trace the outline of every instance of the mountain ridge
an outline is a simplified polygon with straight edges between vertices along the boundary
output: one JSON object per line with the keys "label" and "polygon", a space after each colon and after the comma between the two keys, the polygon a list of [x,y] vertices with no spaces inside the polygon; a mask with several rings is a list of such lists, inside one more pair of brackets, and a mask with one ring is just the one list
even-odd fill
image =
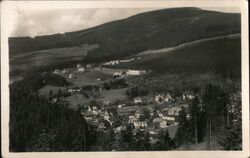
{"label": "mountain ridge", "polygon": [[100,44],[99,48],[90,51],[87,56],[93,59],[117,58],[137,53],[144,50],[151,49],[157,49],[172,46],[202,38],[213,37],[219,35],[225,35],[233,33],[240,33],[240,14],[234,13],[224,13],[205,10],[198,8],[189,7],[187,8],[175,8],[158,10],[142,13],[120,20],[109,22],[92,28],[71,32],[67,32],[63,34],[57,34],[42,36],[38,36],[34,38],[24,37],[9,37],[10,55],[52,48],[62,48],[76,46],[84,44]]}

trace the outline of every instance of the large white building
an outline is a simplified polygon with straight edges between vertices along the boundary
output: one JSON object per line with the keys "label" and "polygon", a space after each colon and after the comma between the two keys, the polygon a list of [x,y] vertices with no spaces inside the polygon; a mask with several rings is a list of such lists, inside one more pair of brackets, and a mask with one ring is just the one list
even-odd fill
{"label": "large white building", "polygon": [[141,75],[146,74],[146,71],[144,70],[128,70],[127,73],[127,75]]}

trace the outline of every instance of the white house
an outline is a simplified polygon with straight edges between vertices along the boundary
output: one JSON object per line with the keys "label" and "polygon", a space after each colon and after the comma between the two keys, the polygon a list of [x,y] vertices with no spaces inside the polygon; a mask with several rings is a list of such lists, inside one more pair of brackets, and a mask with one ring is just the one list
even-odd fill
{"label": "white house", "polygon": [[168,111],[168,115],[173,115],[178,116],[180,111],[181,111],[181,108],[179,107],[171,107],[173,108],[169,108]]}
{"label": "white house", "polygon": [[162,118],[154,118],[153,121],[155,123],[160,123],[162,120]]}
{"label": "white house", "polygon": [[124,105],[125,107],[125,104],[119,104],[118,107],[119,109],[123,108]]}
{"label": "white house", "polygon": [[183,92],[182,99],[185,100],[191,100],[195,98],[195,95],[191,92],[185,92],[184,94]]}
{"label": "white house", "polygon": [[136,111],[135,116],[138,120],[139,119],[141,115],[142,114],[138,111]]}
{"label": "white house", "polygon": [[119,64],[119,61],[117,60],[113,60],[115,61],[111,61],[103,63],[102,65],[110,65],[115,66],[113,65]]}
{"label": "white house", "polygon": [[70,79],[76,78],[77,77],[76,74],[70,73],[69,76]]}
{"label": "white house", "polygon": [[113,76],[120,76],[121,74],[121,72],[115,72],[114,71]]}
{"label": "white house", "polygon": [[[111,101],[109,100],[104,100],[103,103],[105,105],[110,105],[111,103]],[[100,92],[100,89],[99,90]]]}
{"label": "white house", "polygon": [[173,100],[170,94],[165,94],[167,95],[163,94],[160,94],[155,96],[155,101],[160,104],[162,104],[164,102],[168,102],[172,100]]}
{"label": "white house", "polygon": [[93,115],[98,115],[98,111],[93,110],[93,112],[92,110]]}
{"label": "white house", "polygon": [[187,98],[191,100],[195,98],[195,96],[191,94],[190,94],[186,96],[188,97]]}
{"label": "white house", "polygon": [[59,69],[55,69],[53,72],[54,74],[55,72],[55,74],[60,72]]}
{"label": "white house", "polygon": [[159,134],[153,130],[151,130],[150,129],[149,134],[154,135]]}
{"label": "white house", "polygon": [[122,130],[122,126],[119,126],[113,129],[114,131],[114,133],[118,133]]}
{"label": "white house", "polygon": [[91,64],[87,64],[86,66],[87,68],[91,68]]}
{"label": "white house", "polygon": [[140,97],[136,97],[135,99],[134,97],[134,101],[135,105],[137,103],[142,103],[142,99]]}
{"label": "white house", "polygon": [[137,120],[135,116],[129,116],[129,118],[128,123],[132,123],[132,124]]}
{"label": "white house", "polygon": [[67,89],[68,93],[80,92],[82,90],[78,87],[71,87]]}
{"label": "white house", "polygon": [[159,125],[160,125],[160,128],[166,128],[167,126],[167,121],[163,120],[162,120]]}
{"label": "white house", "polygon": [[63,69],[62,73],[67,73],[69,71],[67,69]]}
{"label": "white house", "polygon": [[78,63],[76,67],[79,68],[83,66],[79,63],[79,65]]}
{"label": "white house", "polygon": [[163,117],[164,116],[162,112],[158,112],[158,116],[161,117]]}
{"label": "white house", "polygon": [[84,67],[79,67],[77,71],[80,72],[84,72],[85,71]]}
{"label": "white house", "polygon": [[143,128],[147,127],[147,123],[144,121],[136,121],[134,122],[134,126],[137,130],[139,128]]}
{"label": "white house", "polygon": [[161,118],[168,121],[175,121],[175,117],[165,116]]}
{"label": "white house", "polygon": [[110,116],[108,112],[106,110],[104,114],[104,119],[107,119],[105,120],[110,119]]}
{"label": "white house", "polygon": [[92,111],[90,107],[91,106],[88,106],[88,110],[86,111]]}
{"label": "white house", "polygon": [[112,66],[113,65],[119,64],[119,61],[117,60],[112,61],[110,62]]}

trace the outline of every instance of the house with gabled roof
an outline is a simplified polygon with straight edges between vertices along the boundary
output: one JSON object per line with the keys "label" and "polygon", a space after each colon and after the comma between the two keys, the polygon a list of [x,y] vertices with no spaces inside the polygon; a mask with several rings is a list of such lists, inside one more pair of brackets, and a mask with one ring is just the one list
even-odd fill
{"label": "house with gabled roof", "polygon": [[134,99],[134,103],[137,104],[138,103],[142,103],[142,98],[140,97],[135,97]]}

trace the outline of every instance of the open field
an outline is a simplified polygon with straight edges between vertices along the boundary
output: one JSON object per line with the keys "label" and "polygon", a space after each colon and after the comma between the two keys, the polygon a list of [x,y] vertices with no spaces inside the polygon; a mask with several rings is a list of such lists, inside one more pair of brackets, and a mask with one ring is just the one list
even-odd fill
{"label": "open field", "polygon": [[63,93],[66,92],[66,88],[64,87],[60,87],[48,85],[44,87],[39,90],[38,89],[39,94],[40,94],[47,97],[49,96],[50,91],[51,89],[53,94],[57,94],[59,89],[61,89],[62,94]]}
{"label": "open field", "polygon": [[[113,76],[111,75],[96,71],[88,71],[90,72],[79,73],[77,78],[69,79],[67,75],[67,80],[77,86],[81,87],[83,85],[98,85],[102,84],[107,80],[109,80],[113,78]],[[98,80],[98,78],[101,79],[103,80]]]}
{"label": "open field", "polygon": [[21,54],[10,56],[10,67],[11,73],[15,73],[19,71],[26,72],[24,71],[31,70],[46,67],[48,67],[57,64],[64,63],[72,61],[81,61],[88,51],[99,47],[99,45],[95,44],[90,45],[86,44],[83,44],[83,45],[65,48],[55,48],[47,49],[36,51],[29,52]]}
{"label": "open field", "polygon": [[122,88],[122,89],[104,90],[103,90],[97,98],[87,98],[83,96],[85,95],[79,94],[74,94],[70,96],[66,97],[65,102],[66,100],[69,104],[71,108],[76,108],[78,104],[85,104],[89,102],[93,99],[97,101],[98,102],[109,101],[113,102],[119,100],[125,100],[126,98],[126,92],[128,88]]}
{"label": "open field", "polygon": [[[113,73],[116,72],[124,70],[125,69],[114,69],[104,68],[101,70],[95,70],[91,68],[92,69],[87,69],[86,71],[81,73],[75,70],[74,71],[70,71],[66,73],[58,73],[62,76],[66,78],[68,82],[70,82],[76,86],[78,86],[80,87],[84,85],[98,85],[102,84],[107,81],[113,79]],[[71,78],[70,80],[69,75],[71,73],[76,74],[77,76],[77,78]]]}

